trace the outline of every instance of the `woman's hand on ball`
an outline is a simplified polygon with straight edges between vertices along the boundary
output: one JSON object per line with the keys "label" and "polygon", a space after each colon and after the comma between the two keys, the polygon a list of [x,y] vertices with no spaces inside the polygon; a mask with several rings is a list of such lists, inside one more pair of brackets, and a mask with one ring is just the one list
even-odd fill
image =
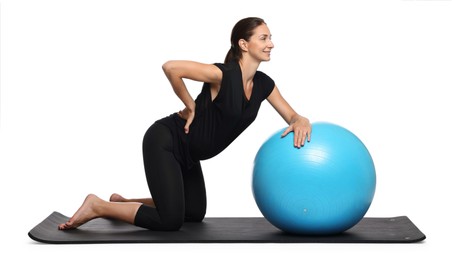
{"label": "woman's hand on ball", "polygon": [[285,137],[288,133],[293,132],[294,132],[294,146],[298,148],[304,146],[305,142],[310,142],[312,128],[311,127],[310,121],[306,118],[299,115],[297,115],[291,122],[288,128],[283,132],[282,137]]}

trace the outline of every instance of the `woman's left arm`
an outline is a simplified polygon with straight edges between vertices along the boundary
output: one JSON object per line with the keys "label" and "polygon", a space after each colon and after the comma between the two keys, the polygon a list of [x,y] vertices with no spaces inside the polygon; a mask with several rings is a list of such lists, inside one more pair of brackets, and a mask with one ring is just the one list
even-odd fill
{"label": "woman's left arm", "polygon": [[282,137],[286,136],[289,132],[294,132],[294,146],[299,148],[304,145],[306,141],[310,142],[311,134],[311,126],[310,121],[306,118],[296,113],[296,112],[288,103],[282,96],[277,87],[275,86],[272,92],[267,98],[269,102],[281,116],[290,126],[283,132]]}

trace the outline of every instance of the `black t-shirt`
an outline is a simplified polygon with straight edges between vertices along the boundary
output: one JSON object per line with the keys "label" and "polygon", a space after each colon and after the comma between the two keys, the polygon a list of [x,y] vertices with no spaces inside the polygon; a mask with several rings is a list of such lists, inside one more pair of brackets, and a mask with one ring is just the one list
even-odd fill
{"label": "black t-shirt", "polygon": [[261,104],[271,93],[275,85],[274,81],[263,72],[257,71],[253,79],[253,86],[252,93],[248,101],[245,95],[240,65],[236,62],[231,62],[226,64],[216,63],[215,65],[222,71],[223,75],[220,89],[218,95],[212,100],[209,82],[204,84],[202,90],[195,101],[196,105],[195,117],[190,127],[189,134],[184,133],[185,120],[179,117],[176,113],[169,116],[158,121],[164,124],[170,128],[174,137],[175,143],[176,158],[187,167],[191,167],[194,161],[205,160],[213,157],[222,151],[228,146],[254,121],[257,115]]}

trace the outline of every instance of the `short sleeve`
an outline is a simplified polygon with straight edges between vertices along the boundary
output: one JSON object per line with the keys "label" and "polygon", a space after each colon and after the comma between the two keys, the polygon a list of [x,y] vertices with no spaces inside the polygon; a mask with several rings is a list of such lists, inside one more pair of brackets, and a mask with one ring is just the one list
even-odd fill
{"label": "short sleeve", "polygon": [[257,71],[255,76],[256,78],[256,83],[258,83],[258,87],[260,90],[261,101],[265,100],[271,93],[273,90],[275,86],[275,83],[273,79],[264,73],[260,71]]}
{"label": "short sleeve", "polygon": [[214,63],[213,65],[217,66],[223,73],[225,72],[226,68],[225,69],[225,64],[221,63]]}

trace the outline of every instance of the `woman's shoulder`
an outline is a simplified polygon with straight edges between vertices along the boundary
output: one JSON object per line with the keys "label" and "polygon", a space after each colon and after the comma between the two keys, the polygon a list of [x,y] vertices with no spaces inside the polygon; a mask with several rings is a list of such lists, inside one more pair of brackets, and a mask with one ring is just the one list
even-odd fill
{"label": "woman's shoulder", "polygon": [[263,72],[258,70],[257,72],[256,70],[255,79],[265,82],[268,82],[274,84],[274,82],[272,78],[270,76]]}
{"label": "woman's shoulder", "polygon": [[227,71],[240,70],[240,67],[238,63],[234,61],[226,63],[215,63],[213,64],[220,68],[223,72]]}

